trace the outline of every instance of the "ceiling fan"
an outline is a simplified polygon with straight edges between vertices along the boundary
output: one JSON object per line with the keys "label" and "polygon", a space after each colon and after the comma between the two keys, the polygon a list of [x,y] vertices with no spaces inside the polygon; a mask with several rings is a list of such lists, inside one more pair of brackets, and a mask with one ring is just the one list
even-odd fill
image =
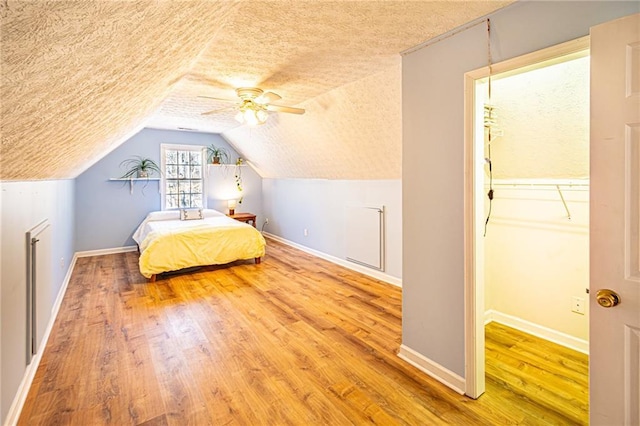
{"label": "ceiling fan", "polygon": [[227,102],[232,102],[236,105],[225,108],[212,110],[202,113],[202,115],[208,115],[232,109],[239,110],[235,117],[239,122],[254,125],[264,124],[268,117],[268,111],[301,114],[305,113],[304,109],[272,104],[272,103],[281,99],[281,96],[273,92],[265,92],[261,89],[252,87],[236,88],[236,94],[240,100],[211,97],[209,96],[198,96],[204,98]]}

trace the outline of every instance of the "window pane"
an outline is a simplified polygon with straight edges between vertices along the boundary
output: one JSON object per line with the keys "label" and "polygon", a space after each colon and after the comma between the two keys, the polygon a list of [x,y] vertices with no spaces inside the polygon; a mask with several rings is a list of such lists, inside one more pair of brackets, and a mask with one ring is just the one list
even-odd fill
{"label": "window pane", "polygon": [[167,195],[166,200],[167,208],[171,209],[173,208],[177,208],[178,206],[178,196],[176,195]]}
{"label": "window pane", "polygon": [[178,177],[177,166],[173,165],[169,166],[169,164],[166,168],[166,177],[169,178],[176,178]]}
{"label": "window pane", "polygon": [[178,181],[174,180],[167,180],[166,185],[166,193],[169,194],[177,194],[178,192]]}
{"label": "window pane", "polygon": [[201,163],[201,152],[199,151],[195,152],[190,152],[190,161],[192,165],[200,165]]}
{"label": "window pane", "polygon": [[179,190],[178,188],[179,193],[190,193],[191,191],[190,181],[180,180],[179,183]]}
{"label": "window pane", "polygon": [[201,177],[201,167],[199,166],[192,166],[190,170],[191,176],[189,176],[193,179],[200,179]]}
{"label": "window pane", "polygon": [[179,151],[178,154],[178,164],[182,165],[190,163],[189,162],[189,152],[187,151]]}
{"label": "window pane", "polygon": [[191,207],[190,198],[190,194],[185,193],[181,193],[179,197],[180,207],[182,208]]}
{"label": "window pane", "polygon": [[195,207],[200,207],[200,209],[203,205],[202,202],[202,198],[201,194],[193,194],[192,197],[192,206]]}

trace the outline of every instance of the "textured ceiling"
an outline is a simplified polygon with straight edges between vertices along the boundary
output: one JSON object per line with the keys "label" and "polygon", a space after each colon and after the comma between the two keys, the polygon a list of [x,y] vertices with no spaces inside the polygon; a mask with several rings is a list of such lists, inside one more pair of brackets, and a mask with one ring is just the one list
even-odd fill
{"label": "textured ceiling", "polygon": [[[361,178],[376,179],[401,177],[401,129],[400,52],[512,2],[505,1],[198,1],[4,1],[0,3],[1,29],[1,64],[2,134],[0,178],[6,180],[73,178],[144,126],[160,128],[188,128],[222,134],[264,174],[270,177]],[[306,115],[272,114],[267,125],[249,129],[238,125],[230,111],[202,117],[201,112],[229,105],[197,96],[233,97],[236,86],[258,86],[282,95],[282,104],[307,108]]]}
{"label": "textured ceiling", "polygon": [[501,78],[496,76],[492,85],[492,104],[496,107],[498,131],[503,135],[492,140],[493,178],[544,178],[583,179],[589,177],[589,56]]}

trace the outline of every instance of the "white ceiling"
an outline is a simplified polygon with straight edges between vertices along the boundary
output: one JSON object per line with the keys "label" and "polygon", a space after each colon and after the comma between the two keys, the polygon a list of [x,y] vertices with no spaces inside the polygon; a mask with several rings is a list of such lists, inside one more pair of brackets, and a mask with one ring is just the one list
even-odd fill
{"label": "white ceiling", "polygon": [[[400,52],[509,4],[513,0],[491,1],[135,1],[119,2],[99,1],[4,1],[0,3],[2,55],[1,62],[2,134],[0,178],[6,180],[73,178],[144,126],[169,129],[186,128],[221,134],[266,177],[302,177],[359,179],[399,178],[401,173],[401,87]],[[204,116],[200,113],[229,105],[197,96],[233,97],[235,87],[256,86],[279,93],[283,99],[277,103],[305,108],[306,115],[272,114],[267,124],[250,129],[235,122],[232,111]]]}
{"label": "white ceiling", "polygon": [[548,179],[584,179],[589,177],[589,84],[589,61],[588,52],[584,52],[583,56],[576,59],[574,55],[559,63],[557,57],[552,63],[526,72],[510,75],[504,78],[498,74],[493,81],[491,102],[496,108],[498,137],[494,136],[492,144],[493,176],[499,179],[527,178]]}

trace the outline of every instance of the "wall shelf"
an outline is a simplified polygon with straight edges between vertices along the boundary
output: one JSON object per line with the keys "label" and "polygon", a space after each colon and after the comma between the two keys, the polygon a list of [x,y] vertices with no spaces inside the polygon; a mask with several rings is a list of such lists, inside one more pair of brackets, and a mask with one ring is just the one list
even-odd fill
{"label": "wall shelf", "polygon": [[160,181],[160,177],[151,177],[147,178],[109,178],[108,181],[123,182],[129,181],[130,185],[130,194],[134,194],[133,193],[134,182],[143,181]]}
{"label": "wall shelf", "polygon": [[109,178],[109,181],[158,181],[161,179],[157,177],[151,177],[149,178]]}

